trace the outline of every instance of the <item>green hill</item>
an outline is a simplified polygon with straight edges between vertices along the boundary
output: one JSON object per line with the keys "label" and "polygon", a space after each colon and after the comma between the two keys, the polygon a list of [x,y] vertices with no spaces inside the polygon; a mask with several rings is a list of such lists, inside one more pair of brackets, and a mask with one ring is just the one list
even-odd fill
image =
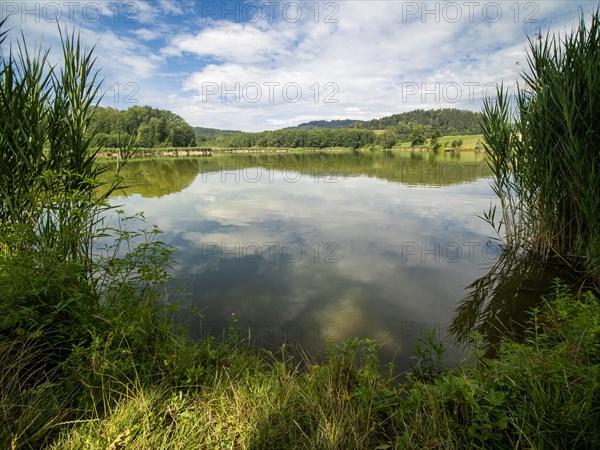
{"label": "green hill", "polygon": [[389,128],[393,128],[402,137],[409,137],[412,133],[415,127],[421,126],[425,134],[431,134],[434,130],[438,129],[442,135],[446,136],[451,135],[473,135],[481,133],[480,124],[480,113],[465,110],[453,109],[448,109],[428,110],[418,109],[416,110],[362,122],[357,122],[357,127],[375,130],[381,130]]}

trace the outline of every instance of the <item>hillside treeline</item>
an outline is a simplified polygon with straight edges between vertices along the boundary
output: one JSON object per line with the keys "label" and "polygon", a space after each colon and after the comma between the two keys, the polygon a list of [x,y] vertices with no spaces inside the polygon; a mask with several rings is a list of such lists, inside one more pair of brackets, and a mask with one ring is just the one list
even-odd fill
{"label": "hillside treeline", "polygon": [[223,146],[236,148],[265,147],[309,148],[346,147],[356,149],[376,142],[376,137],[375,132],[371,130],[351,129],[317,129],[313,130],[293,129],[281,129],[283,130],[268,131],[253,133],[238,133],[225,138],[221,141]]}
{"label": "hillside treeline", "polygon": [[207,145],[222,146],[223,139],[234,134],[241,133],[241,131],[237,130],[225,130],[213,128],[199,127],[193,127],[196,135],[196,144],[199,146]]}
{"label": "hillside treeline", "polygon": [[419,109],[367,121],[344,119],[346,120],[316,120],[298,125],[295,129],[325,129],[358,128],[373,130],[379,130],[390,129],[397,134],[400,140],[408,140],[414,131],[419,126],[426,135],[430,135],[437,129],[443,136],[457,135],[480,134],[480,113],[465,110],[446,108],[435,110],[427,110]]}
{"label": "hillside treeline", "polygon": [[[137,138],[137,146],[145,148],[178,147],[189,147],[197,145],[208,145],[237,148],[260,147],[314,148],[340,147],[359,148],[369,144],[379,144],[386,148],[403,141],[414,141],[417,145],[421,145],[435,134],[442,136],[480,134],[480,113],[457,109],[417,110],[366,121],[340,120],[319,120],[305,123],[293,128],[252,133],[199,127],[193,128],[181,117],[167,110],[158,109],[147,106],[134,106],[124,111],[111,108],[96,107],[92,125],[98,131],[92,143],[97,146],[112,148],[120,147],[132,137]],[[376,135],[374,130],[386,130],[385,134]]]}
{"label": "hillside treeline", "polygon": [[427,135],[432,134],[437,129],[443,136],[454,135],[469,135],[481,133],[480,120],[480,114],[467,110],[451,109],[428,110],[418,109],[413,111],[397,114],[382,118],[356,123],[356,127],[373,130],[380,130],[392,128],[398,135],[401,140],[408,140],[413,133],[418,127],[422,127],[423,132]]}
{"label": "hillside treeline", "polygon": [[92,145],[104,147],[120,147],[132,137],[137,137],[137,146],[146,148],[167,147],[188,147],[196,145],[196,135],[194,129],[181,117],[167,110],[156,109],[148,106],[134,106],[126,110],[119,110],[112,108],[97,107],[94,112],[91,128],[97,131]]}
{"label": "hillside treeline", "polygon": [[290,127],[290,129],[333,129],[350,128],[354,128],[359,121],[354,120],[350,119],[345,119],[341,120],[317,120],[303,123],[295,127]]}

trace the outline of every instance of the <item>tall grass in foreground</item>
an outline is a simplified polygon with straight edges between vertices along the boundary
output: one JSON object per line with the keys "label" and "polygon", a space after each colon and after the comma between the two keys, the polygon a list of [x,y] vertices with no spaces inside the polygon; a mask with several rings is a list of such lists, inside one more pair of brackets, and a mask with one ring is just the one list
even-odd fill
{"label": "tall grass in foreground", "polygon": [[[89,244],[94,232],[95,219],[100,215],[114,186],[109,186],[100,198],[95,194],[101,174],[109,168],[95,163],[98,150],[90,145],[95,133],[90,129],[95,108],[100,100],[98,95],[100,84],[91,50],[84,49],[76,35],[63,36],[61,31],[63,56],[62,65],[53,67],[48,60],[49,50],[42,52],[41,47],[32,53],[27,47],[24,38],[18,42],[15,53],[11,47],[8,55],[1,54],[0,67],[0,203],[0,224],[4,227],[16,227],[30,230],[29,239],[21,243],[40,248],[45,246],[61,252],[63,258],[77,259],[88,258],[91,250]],[[0,25],[0,44],[6,39],[6,31],[2,31],[3,21]]]}
{"label": "tall grass in foreground", "polygon": [[510,248],[527,250],[545,257],[558,256],[599,275],[600,259],[600,113],[600,20],[598,9],[591,17],[588,25],[582,16],[577,30],[563,36],[546,34],[530,37],[526,71],[522,73],[514,107],[509,94],[503,87],[498,88],[497,99],[484,101],[482,125],[488,162],[494,174],[493,188],[500,200],[502,217],[496,222],[494,207],[485,215],[499,233],[503,230],[505,243]]}
{"label": "tall grass in foreground", "polygon": [[600,327],[600,304],[590,293],[578,299],[568,294],[565,286],[557,285],[554,297],[532,314],[524,343],[503,342],[495,361],[474,354],[473,362],[435,375],[414,371],[401,386],[379,371],[374,342],[351,340],[333,349],[322,365],[309,361],[301,371],[284,357],[276,357],[233,340],[220,344],[208,341],[192,344],[177,340],[170,346],[173,356],[155,363],[164,378],[152,384],[140,378],[127,383],[128,389],[104,389],[107,408],[100,413],[90,412],[80,422],[63,425],[50,447],[56,449],[158,448],[165,449],[213,448],[268,449],[295,448],[301,449],[542,448],[597,448],[600,442],[597,430],[600,425]]}
{"label": "tall grass in foreground", "polygon": [[[64,380],[76,348],[89,345],[99,335],[106,335],[117,327],[109,319],[128,311],[122,304],[111,304],[107,293],[114,291],[116,283],[125,288],[133,284],[154,263],[140,260],[135,253],[126,261],[134,275],[125,281],[106,283],[102,275],[117,266],[124,270],[120,257],[111,257],[111,264],[95,260],[93,245],[101,231],[101,221],[107,210],[106,200],[119,181],[118,175],[99,196],[100,174],[109,168],[95,164],[97,150],[90,145],[93,134],[89,129],[97,97],[99,84],[91,52],[83,48],[75,35],[63,36],[61,31],[63,58],[62,65],[50,66],[47,52],[28,50],[24,37],[0,57],[0,386],[0,445],[4,449],[25,444],[33,448],[48,438],[59,422],[76,418],[82,404],[81,386]],[[5,20],[0,22],[0,44],[6,40]],[[153,245],[148,242],[144,257],[153,258]],[[144,311],[153,312],[150,306]]]}

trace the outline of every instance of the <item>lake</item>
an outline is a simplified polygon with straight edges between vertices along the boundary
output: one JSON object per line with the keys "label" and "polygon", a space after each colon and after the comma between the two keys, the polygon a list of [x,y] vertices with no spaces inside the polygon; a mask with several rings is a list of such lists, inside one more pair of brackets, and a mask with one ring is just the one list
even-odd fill
{"label": "lake", "polygon": [[[457,359],[463,354],[461,345],[452,343],[477,329],[492,340],[499,339],[498,330],[523,322],[525,309],[548,288],[556,269],[534,264],[516,265],[499,257],[498,246],[490,240],[493,229],[479,217],[495,199],[489,184],[491,174],[481,153],[450,153],[376,152],[249,154],[180,159],[154,159],[129,162],[126,194],[111,199],[129,214],[143,211],[148,223],[163,229],[162,241],[177,247],[174,287],[185,287],[188,292],[172,294],[181,304],[178,320],[187,321],[192,337],[222,336],[235,316],[240,333],[260,345],[275,349],[284,342],[317,353],[350,337],[378,339],[382,345],[380,359],[385,363],[393,361],[400,371],[409,368],[416,344],[426,331],[435,330],[438,337],[448,339],[448,358]],[[202,317],[192,314],[193,309],[201,310]]]}

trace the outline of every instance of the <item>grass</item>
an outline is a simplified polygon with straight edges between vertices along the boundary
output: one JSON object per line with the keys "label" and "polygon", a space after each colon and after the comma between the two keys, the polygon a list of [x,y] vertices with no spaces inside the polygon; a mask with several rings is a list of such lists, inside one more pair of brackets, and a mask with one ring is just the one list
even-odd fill
{"label": "grass", "polygon": [[483,137],[480,133],[476,135],[464,135],[446,136],[442,136],[439,140],[444,147],[451,147],[452,141],[457,140],[462,140],[463,142],[462,149],[474,149],[481,145],[483,141]]}
{"label": "grass", "polygon": [[[479,134],[475,135],[461,135],[443,136],[439,138],[439,142],[442,144],[442,148],[451,148],[451,143],[456,140],[462,140],[463,142],[461,149],[469,150],[473,149],[480,148],[483,141],[483,135]],[[397,147],[409,149],[411,148],[411,141],[402,141]],[[426,141],[429,142],[429,139]]]}
{"label": "grass", "polygon": [[493,187],[500,201],[500,209],[491,208],[485,216],[500,235],[507,247],[515,251],[526,251],[548,258],[559,257],[600,280],[600,161],[599,152],[600,120],[597,112],[600,107],[600,77],[596,69],[600,63],[600,18],[598,9],[587,22],[582,14],[578,29],[564,35],[548,35],[529,39],[528,68],[522,73],[520,87],[514,99],[502,86],[498,89],[497,98],[485,100],[482,123],[489,164],[494,174]]}
{"label": "grass", "polygon": [[137,325],[141,314],[112,321],[111,331],[74,350],[68,361],[68,371],[32,372],[27,381],[14,375],[44,353],[28,347],[2,353],[1,367],[11,366],[1,401],[2,423],[0,441],[5,448],[103,449],[110,448],[146,449],[223,448],[498,448],[593,448],[600,444],[597,430],[600,423],[600,384],[600,303],[591,293],[575,298],[559,283],[552,298],[540,309],[533,312],[525,342],[503,341],[497,360],[478,356],[476,341],[471,359],[458,368],[427,370],[436,356],[422,350],[419,363],[402,384],[380,371],[376,357],[377,342],[354,339],[332,349],[327,359],[319,364],[307,359],[301,367],[285,356],[285,349],[278,355],[249,346],[238,335],[229,334],[223,342],[208,341],[192,343],[174,334],[158,334],[163,337],[140,343],[146,347],[135,351],[127,324]]}

